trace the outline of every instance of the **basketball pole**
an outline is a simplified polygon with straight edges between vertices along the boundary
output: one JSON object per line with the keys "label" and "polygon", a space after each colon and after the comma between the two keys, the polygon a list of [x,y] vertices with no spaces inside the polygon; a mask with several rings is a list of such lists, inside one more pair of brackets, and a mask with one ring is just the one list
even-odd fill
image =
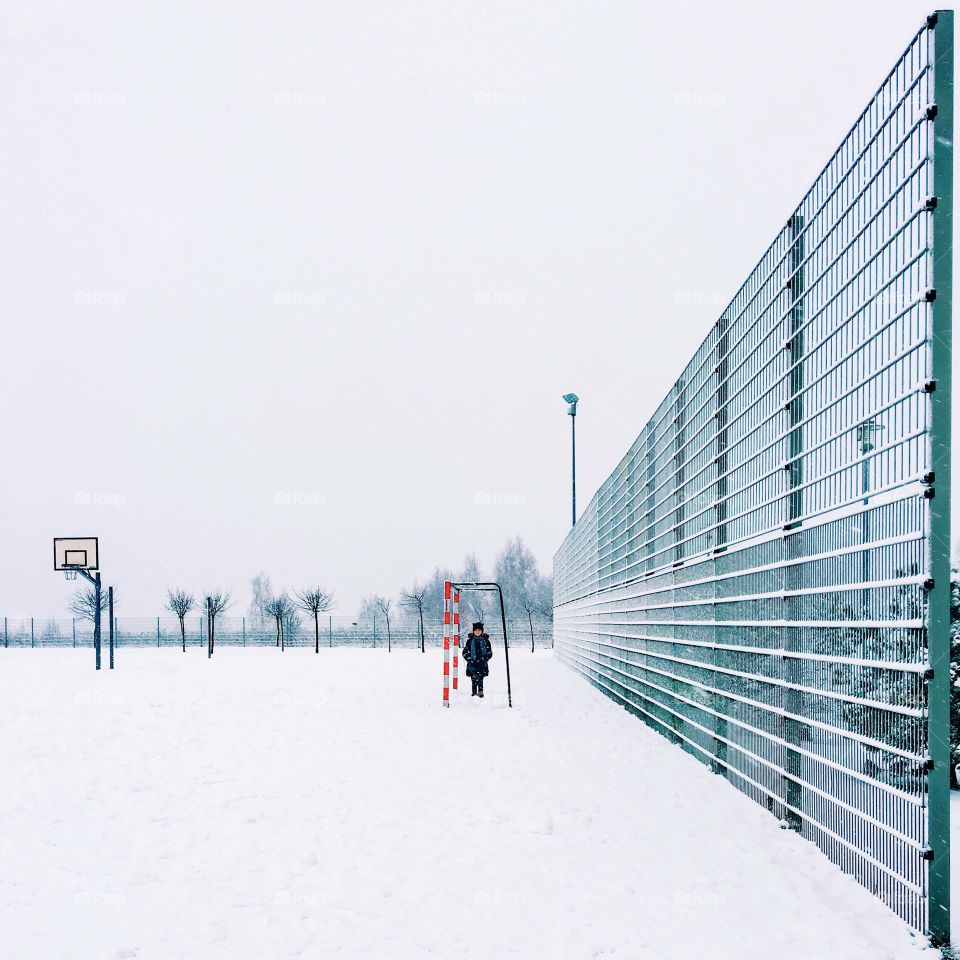
{"label": "basketball pole", "polygon": [[96,610],[95,631],[95,644],[96,666],[97,671],[101,669],[101,638],[102,634],[101,615],[102,598],[101,581],[101,576],[98,570],[95,575],[94,586],[95,584],[95,606]]}
{"label": "basketball pole", "polygon": [[[101,580],[100,572],[96,571],[93,576],[81,567],[74,567],[73,569],[94,586],[94,605],[95,609],[93,621],[94,625],[94,639],[96,670],[101,670],[101,607],[102,603]],[[112,658],[112,646],[111,649],[111,669],[113,665]],[[112,625],[111,627],[111,644],[112,642]],[[111,609],[111,625],[112,623],[112,607]]]}
{"label": "basketball pole", "polygon": [[109,632],[109,668],[114,670],[114,608],[113,587],[112,585],[108,587]]}

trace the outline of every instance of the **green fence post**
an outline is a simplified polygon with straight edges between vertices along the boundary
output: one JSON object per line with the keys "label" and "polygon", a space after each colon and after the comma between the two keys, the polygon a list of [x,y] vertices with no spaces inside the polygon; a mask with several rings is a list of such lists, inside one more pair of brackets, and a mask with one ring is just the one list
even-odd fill
{"label": "green fence post", "polygon": [[158,615],[157,620],[157,643],[158,649],[161,645],[161,635],[160,622],[160,618]]}
{"label": "green fence post", "polygon": [[[787,514],[782,542],[782,559],[789,561],[800,555],[795,530],[802,525],[804,468],[804,372],[805,318],[804,301],[805,221],[798,209],[788,221],[789,271],[787,286],[790,308],[785,320],[788,363],[786,416],[787,422]],[[783,718],[783,738],[788,743],[784,763],[784,818],[791,828],[799,831],[802,827],[803,798],[801,785],[802,769],[801,753],[794,749],[802,737],[801,723],[795,718],[803,712],[803,700],[798,688],[801,683],[801,660],[789,654],[797,650],[798,630],[789,624],[781,629],[781,641],[783,653],[784,707],[788,715]],[[785,565],[778,573],[783,594],[781,616],[786,622],[794,619],[794,601],[789,594],[791,568]]]}
{"label": "green fence post", "polygon": [[950,940],[950,589],[951,407],[952,294],[953,108],[954,61],[953,44],[954,32],[953,11],[942,10],[933,15],[933,100],[937,111],[933,124],[933,191],[936,209],[926,215],[932,218],[933,240],[933,286],[935,298],[931,305],[931,365],[934,389],[930,396],[930,435],[933,478],[926,492],[930,497],[930,575],[934,584],[928,595],[928,649],[933,676],[928,685],[928,744],[933,767],[928,773],[929,831],[929,911],[930,936],[935,943],[946,946]]}
{"label": "green fence post", "polygon": [[31,617],[31,647],[33,648],[35,643],[34,636],[34,619],[35,618]]}

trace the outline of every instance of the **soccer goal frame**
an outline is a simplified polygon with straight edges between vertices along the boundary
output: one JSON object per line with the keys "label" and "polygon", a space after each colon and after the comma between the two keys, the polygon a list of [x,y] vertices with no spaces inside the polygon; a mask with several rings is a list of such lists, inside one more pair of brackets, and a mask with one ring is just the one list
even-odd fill
{"label": "soccer goal frame", "polygon": [[509,648],[503,591],[497,582],[459,582],[444,580],[443,641],[443,706],[447,709],[450,705],[451,675],[453,691],[459,689],[460,639],[460,592],[497,592],[499,599],[500,611],[504,642],[508,703],[508,707],[512,708],[512,694],[509,655]]}

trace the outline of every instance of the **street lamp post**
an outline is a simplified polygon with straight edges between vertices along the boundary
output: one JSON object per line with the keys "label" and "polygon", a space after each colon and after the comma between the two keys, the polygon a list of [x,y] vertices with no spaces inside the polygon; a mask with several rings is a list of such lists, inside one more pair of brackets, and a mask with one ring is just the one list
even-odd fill
{"label": "street lamp post", "polygon": [[572,466],[572,526],[576,525],[576,466],[575,443],[575,427],[576,409],[579,398],[574,392],[563,395],[563,399],[568,403],[568,414],[571,418]]}

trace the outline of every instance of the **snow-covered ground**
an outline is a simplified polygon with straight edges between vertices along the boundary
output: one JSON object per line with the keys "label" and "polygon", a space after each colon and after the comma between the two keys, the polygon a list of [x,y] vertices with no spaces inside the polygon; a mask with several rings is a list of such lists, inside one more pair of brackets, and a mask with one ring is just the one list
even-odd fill
{"label": "snow-covered ground", "polygon": [[506,708],[499,654],[484,702],[460,691],[450,711],[441,710],[438,652],[221,649],[210,662],[199,649],[122,649],[116,671],[95,674],[90,650],[0,650],[0,796],[0,956],[26,960],[108,958],[148,960],[279,960],[283,958],[535,958],[545,960],[712,958],[919,958],[923,946],[879,903],[756,805],[606,699],[544,652],[513,654],[515,709]]}

